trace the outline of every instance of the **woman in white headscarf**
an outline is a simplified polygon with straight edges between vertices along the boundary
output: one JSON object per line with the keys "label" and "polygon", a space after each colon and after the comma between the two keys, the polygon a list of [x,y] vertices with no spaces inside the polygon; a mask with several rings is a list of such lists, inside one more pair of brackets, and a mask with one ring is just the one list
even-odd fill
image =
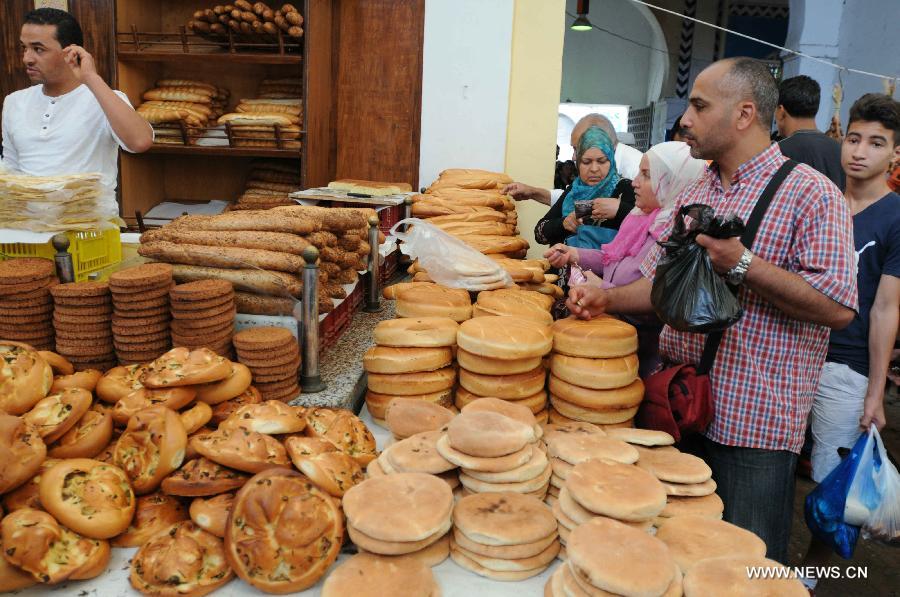
{"label": "woman in white headscarf", "polygon": [[[681,192],[698,179],[706,169],[706,162],[692,157],[687,143],[672,141],[652,146],[641,160],[639,173],[632,182],[635,193],[635,208],[625,217],[615,238],[598,250],[571,247],[561,244],[553,245],[544,255],[554,267],[564,267],[571,264],[577,264],[588,276],[586,283],[600,285],[605,288],[627,285],[640,278],[640,265],[655,242],[669,229],[675,200]],[[635,320],[640,336],[639,357],[643,352],[646,358],[641,358],[641,374],[649,373],[655,365],[656,345],[661,324],[657,321]],[[569,286],[578,283],[570,277]]]}

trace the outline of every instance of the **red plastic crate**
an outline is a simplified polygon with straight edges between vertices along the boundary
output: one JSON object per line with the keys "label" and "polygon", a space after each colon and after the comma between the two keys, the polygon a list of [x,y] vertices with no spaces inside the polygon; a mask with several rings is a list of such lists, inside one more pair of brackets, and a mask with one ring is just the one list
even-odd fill
{"label": "red plastic crate", "polygon": [[400,256],[399,248],[388,255],[381,266],[380,273],[381,286],[383,287],[397,272],[399,265],[399,254]]}

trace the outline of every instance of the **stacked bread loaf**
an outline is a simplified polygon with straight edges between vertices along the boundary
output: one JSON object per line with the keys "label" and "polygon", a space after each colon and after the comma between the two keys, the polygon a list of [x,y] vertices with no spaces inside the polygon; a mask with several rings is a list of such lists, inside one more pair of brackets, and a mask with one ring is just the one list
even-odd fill
{"label": "stacked bread loaf", "polygon": [[396,312],[398,317],[447,317],[457,322],[462,322],[472,317],[472,309],[471,300],[467,290],[455,288],[451,288],[436,284],[426,284],[407,287],[399,291],[396,296]]}
{"label": "stacked bread loaf", "polygon": [[[229,90],[202,81],[170,78],[158,80],[155,87],[145,91],[142,97],[144,101],[137,109],[137,113],[149,122],[156,131],[155,143],[184,144],[193,144],[206,128],[222,115],[230,94]],[[186,140],[182,135],[182,123],[187,133]]]}
{"label": "stacked bread loaf", "polygon": [[346,298],[346,292],[341,285],[353,283],[357,278],[357,271],[364,269],[370,246],[364,239],[368,229],[367,219],[375,210],[368,209],[291,206],[265,210],[230,212],[214,216],[182,216],[162,228],[144,233],[141,238],[140,254],[158,261],[174,264],[174,275],[178,283],[212,278],[226,280],[234,284],[237,312],[274,315],[290,315],[302,293],[302,283],[299,274],[305,263],[300,254],[311,244],[319,249],[319,312],[326,313],[333,309],[331,298]]}
{"label": "stacked bread loaf", "polygon": [[460,409],[482,397],[495,397],[509,400],[526,407],[542,421],[546,420],[547,395],[545,390],[546,372],[541,359],[551,350],[553,340],[549,326],[544,323],[512,316],[485,316],[471,319],[462,323],[457,336],[457,358],[460,386],[456,394],[455,403]]}
{"label": "stacked bread loaf", "polygon": [[0,337],[26,342],[41,350],[52,350],[54,346],[54,335],[53,300],[50,289],[59,282],[56,276],[54,262],[46,259],[28,258],[18,258],[0,262],[0,315]]}
{"label": "stacked bread loaf", "polygon": [[477,300],[473,307],[473,317],[486,316],[511,316],[535,321],[549,326],[553,321],[550,309],[554,302],[552,298],[539,292],[516,289],[499,289],[491,291],[482,291],[477,296]]}
{"label": "stacked bread loaf", "polygon": [[553,353],[550,364],[551,374],[549,383],[550,399],[554,409],[550,419],[556,422],[573,420],[590,422],[604,426],[630,427],[644,394],[643,382],[638,378],[637,335],[635,327],[609,315],[586,321],[570,318],[559,320],[553,324]]}
{"label": "stacked bread loaf", "polygon": [[451,319],[438,317],[406,318],[379,322],[374,331],[375,345],[366,352],[362,363],[368,375],[368,390],[366,396],[366,403],[370,413],[377,424],[387,426],[384,421],[388,405],[395,397],[403,397],[437,404],[443,406],[451,406],[456,378],[452,350],[456,343],[457,323]]}
{"label": "stacked bread loaf", "polygon": [[218,5],[210,9],[201,9],[194,12],[191,20],[187,21],[187,28],[195,34],[217,41],[227,39],[229,32],[243,39],[273,43],[282,37],[296,41],[302,38],[304,18],[293,4],[284,4],[274,11],[268,4],[261,2],[250,2],[246,0],[235,0],[233,4]]}
{"label": "stacked bread loaf", "polygon": [[298,380],[298,372],[301,360],[297,340],[286,328],[268,327],[258,327],[243,330],[235,334],[233,340],[237,352],[238,360],[251,370],[255,384],[265,400],[279,400],[287,402],[297,397],[300,392]]}
{"label": "stacked bread loaf", "polygon": [[432,430],[420,432],[391,444],[380,454],[378,458],[369,463],[366,473],[370,477],[409,472],[414,472],[434,475],[444,480],[454,491],[460,484],[457,466],[441,456],[436,447],[438,441],[443,435],[443,430]]}
{"label": "stacked bread loaf", "polygon": [[360,549],[370,553],[391,556],[412,554],[427,565],[435,565],[446,558],[449,550],[449,532],[452,526],[453,494],[447,483],[432,475],[412,471],[372,477],[353,487],[345,493],[342,503],[350,538]]}
{"label": "stacked bread loaf", "polygon": [[172,266],[162,263],[140,265],[115,272],[109,278],[113,309],[112,328],[115,351],[120,364],[144,363],[153,360],[170,349],[170,321],[169,290],[173,285]]}
{"label": "stacked bread loaf", "polygon": [[251,167],[244,190],[235,203],[228,206],[227,210],[266,209],[282,206],[296,205],[295,201],[289,198],[289,194],[301,188],[301,183],[299,169],[296,163],[284,163],[273,160],[256,163]]}
{"label": "stacked bread loaf", "polygon": [[60,284],[50,288],[54,301],[54,323],[57,352],[70,361],[77,370],[92,369],[104,371],[116,365],[117,361],[111,327],[113,311],[109,287],[106,282],[90,281]]}
{"label": "stacked bread loaf", "polygon": [[526,579],[541,573],[553,562],[560,550],[556,521],[547,507],[537,498],[510,492],[471,494],[459,500],[454,508],[453,517],[454,525],[450,547],[452,560],[463,568],[485,577],[502,581],[514,581]]}
{"label": "stacked bread loaf", "polygon": [[233,358],[232,336],[234,331],[234,319],[236,312],[234,301],[234,292],[231,283],[224,280],[203,280],[174,286],[169,293],[170,307],[172,316],[171,331],[173,344],[191,349],[206,347],[224,357]]}
{"label": "stacked bread loaf", "polygon": [[528,424],[494,410],[475,410],[461,413],[448,424],[446,433],[438,440],[437,451],[448,461],[460,467],[460,481],[464,488],[462,494],[506,491],[531,495],[543,500],[547,490],[552,471],[546,456],[538,445],[539,426]]}

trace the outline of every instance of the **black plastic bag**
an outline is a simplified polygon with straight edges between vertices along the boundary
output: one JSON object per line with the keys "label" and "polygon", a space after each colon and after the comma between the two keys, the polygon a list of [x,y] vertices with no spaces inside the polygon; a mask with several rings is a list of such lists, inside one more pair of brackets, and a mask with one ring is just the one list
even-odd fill
{"label": "black plastic bag", "polygon": [[[720,275],[715,272],[710,258],[705,248],[696,243],[696,236],[701,233],[721,239],[739,236],[744,232],[744,223],[737,217],[722,218],[716,215],[711,207],[701,204],[683,206],[676,215],[673,232],[667,241],[660,243],[666,253],[658,263],[651,291],[651,301],[655,311],[662,321],[678,331],[706,333],[724,330],[738,321],[744,313],[735,294]],[[691,218],[690,226],[685,221],[685,215]]]}

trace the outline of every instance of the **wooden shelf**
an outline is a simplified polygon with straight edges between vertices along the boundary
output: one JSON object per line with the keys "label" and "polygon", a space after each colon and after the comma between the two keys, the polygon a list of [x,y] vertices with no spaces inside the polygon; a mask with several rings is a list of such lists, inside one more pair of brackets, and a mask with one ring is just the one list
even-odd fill
{"label": "wooden shelf", "polygon": [[146,62],[166,62],[173,61],[195,63],[203,62],[257,64],[264,65],[298,65],[302,63],[304,57],[300,54],[254,53],[218,52],[150,51],[119,50],[117,54],[119,61]]}
{"label": "wooden shelf", "polygon": [[223,146],[190,146],[170,144],[154,144],[146,153],[158,154],[233,157],[288,158],[301,159],[301,149],[253,148],[238,148]]}

